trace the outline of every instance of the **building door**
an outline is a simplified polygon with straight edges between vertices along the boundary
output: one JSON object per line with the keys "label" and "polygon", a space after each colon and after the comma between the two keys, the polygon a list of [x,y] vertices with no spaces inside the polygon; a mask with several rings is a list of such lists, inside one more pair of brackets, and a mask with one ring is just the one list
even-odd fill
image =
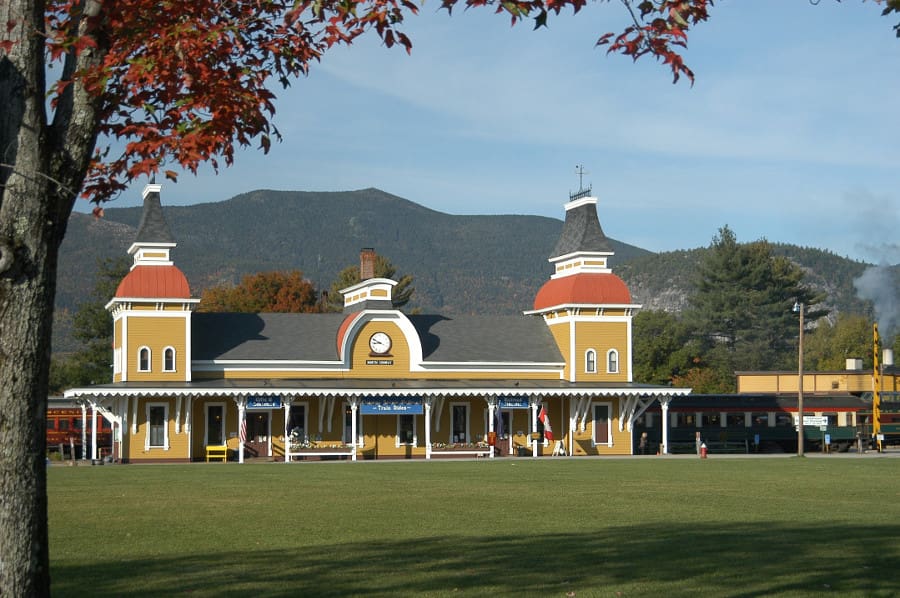
{"label": "building door", "polygon": [[270,411],[254,411],[248,410],[245,415],[247,424],[247,439],[245,443],[245,455],[251,457],[267,457],[271,456],[270,449],[271,442]]}

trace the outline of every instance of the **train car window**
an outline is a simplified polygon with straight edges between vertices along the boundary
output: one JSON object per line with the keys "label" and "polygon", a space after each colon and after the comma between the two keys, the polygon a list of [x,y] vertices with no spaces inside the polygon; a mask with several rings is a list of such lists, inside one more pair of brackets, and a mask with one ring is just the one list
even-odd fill
{"label": "train car window", "polygon": [[751,416],[752,425],[756,427],[768,427],[768,412],[754,412]]}
{"label": "train car window", "polygon": [[831,412],[827,413],[823,413],[823,416],[827,417],[827,426],[834,426],[838,425],[838,417],[836,412]]}
{"label": "train car window", "polygon": [[69,430],[69,420],[65,419],[62,419],[58,420],[59,428],[59,430]]}
{"label": "train car window", "polygon": [[56,420],[52,419],[47,419],[46,422],[46,426],[47,430],[52,430],[56,429]]}
{"label": "train car window", "polygon": [[111,425],[109,421],[102,417],[100,421],[101,429],[105,430],[109,430],[111,429]]}
{"label": "train car window", "polygon": [[776,413],[775,424],[776,427],[793,427],[793,418],[792,414],[788,413]]}
{"label": "train car window", "polygon": [[730,427],[736,427],[745,425],[745,414],[742,412],[730,412],[726,414],[726,425]]}
{"label": "train car window", "polygon": [[82,420],[79,418],[75,418],[73,424],[74,429],[79,430],[82,428]]}
{"label": "train car window", "polygon": [[701,422],[701,426],[716,426],[720,425],[721,421],[721,417],[719,413],[704,413],[700,415],[702,418]]}

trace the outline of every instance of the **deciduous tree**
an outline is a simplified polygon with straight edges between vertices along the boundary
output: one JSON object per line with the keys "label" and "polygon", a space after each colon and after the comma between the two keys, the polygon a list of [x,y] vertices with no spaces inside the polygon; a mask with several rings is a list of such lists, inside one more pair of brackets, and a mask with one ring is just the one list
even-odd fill
{"label": "deciduous tree", "polygon": [[266,272],[245,276],[238,286],[221,286],[209,288],[202,293],[199,311],[220,312],[267,313],[314,313],[323,311],[325,307],[312,282],[304,278],[299,270],[288,272]]}

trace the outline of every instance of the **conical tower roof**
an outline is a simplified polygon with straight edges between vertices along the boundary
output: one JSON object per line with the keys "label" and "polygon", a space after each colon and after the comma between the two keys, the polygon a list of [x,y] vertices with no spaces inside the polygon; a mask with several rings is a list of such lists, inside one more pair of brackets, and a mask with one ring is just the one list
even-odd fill
{"label": "conical tower roof", "polygon": [[566,214],[562,234],[550,258],[552,259],[578,252],[605,253],[613,253],[612,248],[600,225],[596,207],[597,199],[592,197],[585,197],[568,202],[566,206]]}
{"label": "conical tower roof", "polygon": [[176,243],[170,231],[162,210],[160,198],[161,185],[151,184],[146,187],[143,196],[143,211],[134,243],[138,244],[145,243]]}

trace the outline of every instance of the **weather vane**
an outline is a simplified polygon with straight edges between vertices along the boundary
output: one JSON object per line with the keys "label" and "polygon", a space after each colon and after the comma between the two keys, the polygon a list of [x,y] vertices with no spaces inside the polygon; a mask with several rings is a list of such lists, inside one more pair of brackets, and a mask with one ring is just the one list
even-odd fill
{"label": "weather vane", "polygon": [[585,171],[583,165],[576,165],[576,173],[579,177],[579,191],[582,191],[584,189],[583,184],[583,175],[591,173]]}

